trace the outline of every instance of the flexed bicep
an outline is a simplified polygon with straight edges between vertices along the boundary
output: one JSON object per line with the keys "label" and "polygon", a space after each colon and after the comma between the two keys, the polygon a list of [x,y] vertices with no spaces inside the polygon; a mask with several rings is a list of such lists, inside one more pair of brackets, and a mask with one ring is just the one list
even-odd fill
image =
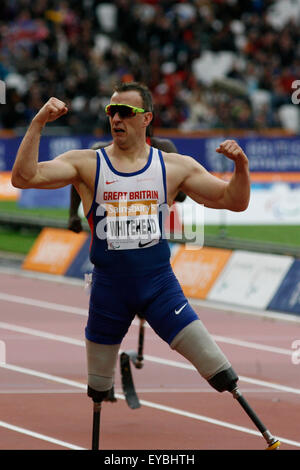
{"label": "flexed bicep", "polygon": [[238,144],[232,140],[225,140],[216,150],[217,153],[222,153],[228,158],[234,161],[234,170],[229,181],[225,181],[211,174],[201,165],[193,159],[186,159],[185,169],[186,175],[181,184],[181,189],[193,199],[197,202],[211,208],[222,209],[227,209],[233,211],[243,211],[247,209],[250,198],[250,179],[248,159],[246,155]]}
{"label": "flexed bicep", "polygon": [[62,187],[75,182],[78,174],[75,162],[72,156],[75,152],[68,152],[60,156],[51,161],[39,162],[37,166],[37,170],[36,174],[29,182],[30,187],[45,189],[53,189]]}
{"label": "flexed bicep", "polygon": [[68,112],[66,104],[57,98],[51,97],[39,111],[33,119],[23,138],[18,150],[12,171],[12,185],[19,188],[42,187],[58,187],[62,185],[61,181],[68,178],[71,169],[70,165],[58,164],[55,162],[39,163],[39,149],[41,134],[44,127],[47,123],[55,120]]}
{"label": "flexed bicep", "polygon": [[224,181],[208,172],[204,167],[195,161],[190,164],[191,167],[186,178],[181,185],[181,189],[190,197],[197,202],[206,206],[207,207],[220,209],[225,208],[224,199],[224,194],[228,183]]}
{"label": "flexed bicep", "polygon": [[52,189],[59,188],[71,184],[76,180],[78,173],[76,162],[78,158],[77,153],[83,151],[74,151],[70,151],[63,154],[50,161],[37,162],[34,173],[29,177],[23,177],[20,171],[12,181],[14,186],[24,189],[29,188]]}

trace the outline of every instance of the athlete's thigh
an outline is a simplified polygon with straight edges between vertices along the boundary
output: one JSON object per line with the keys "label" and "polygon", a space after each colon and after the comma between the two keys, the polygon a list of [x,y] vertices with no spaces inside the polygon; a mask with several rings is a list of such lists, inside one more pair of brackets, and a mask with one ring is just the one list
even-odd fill
{"label": "athlete's thigh", "polygon": [[169,272],[164,276],[162,274],[160,281],[160,290],[153,296],[153,300],[148,305],[144,315],[148,323],[161,338],[169,344],[170,344],[176,335],[187,325],[198,318],[196,313],[187,300],[178,281],[173,272]]}
{"label": "athlete's thigh", "polygon": [[122,295],[122,286],[114,281],[99,275],[93,273],[89,309],[89,314],[85,332],[87,340],[102,344],[120,344],[128,330],[134,316],[133,312],[127,307],[126,299]]}

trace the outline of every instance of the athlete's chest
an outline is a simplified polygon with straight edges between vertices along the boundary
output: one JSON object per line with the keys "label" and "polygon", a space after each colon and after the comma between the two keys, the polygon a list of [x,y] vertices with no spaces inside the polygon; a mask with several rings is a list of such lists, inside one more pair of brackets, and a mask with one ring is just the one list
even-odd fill
{"label": "athlete's chest", "polygon": [[153,154],[150,154],[148,162],[143,169],[130,173],[124,173],[115,169],[103,151],[99,152],[98,179],[96,194],[96,202],[98,206],[97,215],[105,216],[106,234],[109,249],[128,249],[153,245],[158,242],[160,236],[159,221],[159,209],[166,201],[166,194],[165,175],[163,163],[157,150],[153,149]]}
{"label": "athlete's chest", "polygon": [[126,172],[116,168],[106,154],[105,150],[100,151],[98,154],[99,159],[98,168],[99,177],[97,178],[99,182],[98,187],[98,192],[104,196],[105,200],[113,198],[114,200],[119,197],[132,200],[141,198],[150,197],[150,193],[164,189],[164,182],[165,178],[164,163],[161,154],[155,149],[151,148],[148,158],[143,166],[137,170],[135,165],[133,172],[126,168]]}

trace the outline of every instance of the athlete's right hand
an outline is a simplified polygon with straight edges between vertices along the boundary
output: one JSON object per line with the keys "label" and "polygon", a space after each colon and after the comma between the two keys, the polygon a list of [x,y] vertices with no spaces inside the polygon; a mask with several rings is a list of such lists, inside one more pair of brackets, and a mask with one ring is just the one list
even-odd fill
{"label": "athlete's right hand", "polygon": [[68,108],[64,102],[54,97],[51,97],[40,110],[36,115],[33,120],[43,126],[48,122],[52,122],[68,112]]}

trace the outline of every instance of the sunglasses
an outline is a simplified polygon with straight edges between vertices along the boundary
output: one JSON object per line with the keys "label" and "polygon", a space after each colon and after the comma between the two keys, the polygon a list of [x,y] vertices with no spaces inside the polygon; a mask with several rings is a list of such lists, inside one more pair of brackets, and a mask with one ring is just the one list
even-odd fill
{"label": "sunglasses", "polygon": [[138,113],[143,113],[146,111],[142,108],[136,107],[130,105],[124,104],[109,104],[105,107],[105,111],[108,116],[113,117],[114,117],[117,112],[121,118],[126,118],[135,116]]}

